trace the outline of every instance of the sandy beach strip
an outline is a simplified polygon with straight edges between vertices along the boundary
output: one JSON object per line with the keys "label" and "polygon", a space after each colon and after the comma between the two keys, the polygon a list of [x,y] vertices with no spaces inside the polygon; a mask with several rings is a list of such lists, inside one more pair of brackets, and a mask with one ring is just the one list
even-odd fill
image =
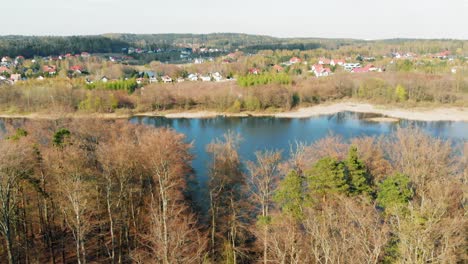
{"label": "sandy beach strip", "polygon": [[391,118],[424,121],[468,121],[468,108],[447,107],[441,108],[418,108],[406,109],[389,107],[377,106],[371,104],[357,103],[334,103],[336,104],[319,105],[311,107],[301,108],[295,111],[293,111],[278,113],[274,116],[285,118],[305,118],[320,115],[335,114],[341,112],[347,111],[361,113],[370,113],[379,114]]}
{"label": "sandy beach strip", "polygon": [[406,109],[389,106],[383,106],[364,103],[341,102],[339,103],[322,104],[310,107],[306,107],[291,111],[273,113],[251,112],[231,113],[211,111],[206,110],[202,111],[187,111],[155,112],[119,114],[115,113],[93,113],[89,114],[83,113],[70,113],[60,114],[42,113],[20,114],[0,114],[0,118],[48,119],[52,120],[66,118],[84,118],[107,119],[123,119],[138,116],[142,117],[146,116],[151,117],[159,116],[169,118],[213,118],[218,116],[235,117],[261,116],[283,118],[307,118],[322,115],[328,115],[346,111],[360,113],[378,114],[383,116],[369,118],[369,121],[380,122],[396,122],[400,119],[423,121],[459,121],[468,122],[468,108],[464,107],[453,107],[425,108],[419,107]]}

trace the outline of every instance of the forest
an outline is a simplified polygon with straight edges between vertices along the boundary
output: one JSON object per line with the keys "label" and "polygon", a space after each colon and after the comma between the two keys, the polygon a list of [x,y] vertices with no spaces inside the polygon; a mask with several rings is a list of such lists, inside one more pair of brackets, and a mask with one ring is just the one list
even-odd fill
{"label": "forest", "polygon": [[206,146],[206,151],[211,157],[208,167],[208,182],[202,200],[194,199],[197,186],[191,166],[191,143],[171,129],[132,125],[126,121],[78,120],[61,120],[51,121],[5,121],[6,127],[0,141],[0,257],[2,263],[307,263],[463,263],[467,261],[466,218],[466,183],[468,172],[468,143],[458,147],[450,142],[428,136],[421,131],[412,129],[400,129],[385,137],[360,137],[347,140],[333,135],[310,144],[296,142],[287,150],[266,149],[255,153],[254,160],[245,160],[238,151],[242,136],[229,131]]}
{"label": "forest", "polygon": [[33,36],[0,36],[0,54],[11,57],[22,56],[26,58],[32,58],[36,56],[42,56],[59,55],[69,53],[79,54],[81,52],[106,53],[122,52],[122,48],[128,48],[128,43],[118,40],[112,40],[108,38],[100,36],[81,36],[59,37]]}
{"label": "forest", "polygon": [[422,53],[439,52],[441,47],[452,50],[463,48],[466,41],[460,40],[433,40],[411,39],[395,39],[368,41],[353,39],[296,38],[280,38],[268,36],[231,33],[213,33],[211,34],[107,34],[91,36],[0,36],[0,55],[13,57],[22,56],[29,58],[36,56],[42,56],[59,55],[69,53],[79,53],[85,51],[91,53],[121,53],[123,49],[131,47],[153,50],[160,49],[168,50],[183,47],[206,47],[232,51],[240,50],[254,54],[263,50],[314,50],[320,48],[327,50],[335,50],[345,47],[367,51],[371,50],[376,51],[404,48],[408,51]]}

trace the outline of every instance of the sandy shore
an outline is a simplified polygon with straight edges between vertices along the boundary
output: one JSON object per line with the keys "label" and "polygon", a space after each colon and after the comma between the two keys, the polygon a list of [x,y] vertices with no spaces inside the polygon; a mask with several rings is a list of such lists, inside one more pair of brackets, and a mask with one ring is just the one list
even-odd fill
{"label": "sandy shore", "polygon": [[128,118],[134,116],[163,116],[169,118],[212,118],[218,116],[240,117],[253,116],[268,116],[280,118],[306,118],[321,115],[335,114],[341,112],[347,111],[361,113],[371,113],[383,115],[379,117],[370,118],[369,121],[382,122],[396,122],[400,119],[427,121],[461,121],[468,122],[468,108],[458,107],[428,108],[414,108],[406,109],[387,106],[378,106],[364,103],[342,102],[340,103],[323,104],[315,106],[303,108],[293,111],[274,113],[248,112],[236,113],[227,113],[211,111],[196,111],[174,112],[156,112],[119,114],[113,113],[105,114],[99,113],[93,114],[77,113],[61,114],[59,115],[47,113],[35,113],[22,115],[14,114],[0,114],[0,118],[17,118],[40,119],[47,119],[51,120],[63,118],[82,118],[113,119]]}
{"label": "sandy shore", "polygon": [[303,118],[320,115],[333,114],[340,112],[347,111],[362,113],[373,113],[382,115],[394,119],[388,119],[388,121],[396,119],[403,119],[425,121],[468,121],[468,108],[458,108],[452,107],[428,109],[429,108],[418,108],[406,109],[378,106],[369,104],[357,103],[335,103],[337,104],[321,105],[299,109],[294,111],[279,113],[275,115],[276,117],[293,118]]}

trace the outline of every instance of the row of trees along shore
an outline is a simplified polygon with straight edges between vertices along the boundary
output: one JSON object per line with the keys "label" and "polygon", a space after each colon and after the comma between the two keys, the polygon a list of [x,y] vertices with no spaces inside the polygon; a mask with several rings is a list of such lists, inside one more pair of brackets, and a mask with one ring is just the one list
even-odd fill
{"label": "row of trees along shore", "polygon": [[139,87],[134,79],[116,81],[87,85],[83,80],[73,79],[72,80],[57,78],[40,81],[35,80],[20,82],[13,86],[0,86],[0,112],[13,114],[34,113],[131,113],[171,110],[210,110],[228,112],[255,111],[278,111],[346,99],[351,99],[378,104],[391,104],[404,107],[425,106],[467,106],[468,98],[468,82],[465,77],[446,75],[442,76],[413,73],[372,73],[367,75],[337,74],[327,78],[293,78],[280,74],[273,78],[269,76],[251,77],[240,80],[241,85],[234,82],[209,83],[201,82],[188,82],[169,84],[151,84]]}
{"label": "row of trees along shore", "polygon": [[[452,143],[430,137],[417,130],[399,130],[386,137],[363,137],[346,140],[336,136],[330,136],[310,144],[296,143],[288,156],[285,150],[266,150],[255,153],[255,159],[248,161],[238,154],[241,136],[231,133],[212,141],[205,149],[212,159],[208,166],[208,181],[203,202],[195,200],[191,148],[182,135],[172,130],[133,125],[124,121],[58,120],[54,121],[8,121],[5,133],[0,141],[0,259],[2,263],[307,263],[463,263],[467,260],[466,219],[466,199],[468,167],[468,144],[455,147]],[[200,210],[202,204],[207,205],[208,210]]]}

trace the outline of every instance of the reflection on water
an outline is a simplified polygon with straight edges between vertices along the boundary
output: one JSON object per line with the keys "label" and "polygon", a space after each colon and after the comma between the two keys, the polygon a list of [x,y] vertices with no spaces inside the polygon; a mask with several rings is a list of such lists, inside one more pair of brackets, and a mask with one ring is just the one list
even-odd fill
{"label": "reflection on water", "polygon": [[170,127],[186,135],[188,141],[194,141],[193,152],[195,156],[193,167],[197,173],[197,177],[202,185],[207,180],[206,169],[209,159],[204,148],[214,139],[221,136],[228,131],[238,132],[243,138],[239,151],[243,159],[252,159],[255,151],[267,149],[282,149],[286,158],[291,144],[297,141],[311,143],[330,134],[341,136],[345,139],[362,136],[376,136],[388,134],[399,128],[416,127],[433,136],[452,140],[459,143],[468,139],[468,122],[430,122],[403,120],[396,122],[377,122],[369,121],[369,118],[379,117],[379,115],[363,113],[344,112],[335,114],[301,119],[293,118],[253,117],[222,117],[203,119],[169,119],[161,117],[135,117],[130,119],[131,123],[145,124],[157,127]]}

